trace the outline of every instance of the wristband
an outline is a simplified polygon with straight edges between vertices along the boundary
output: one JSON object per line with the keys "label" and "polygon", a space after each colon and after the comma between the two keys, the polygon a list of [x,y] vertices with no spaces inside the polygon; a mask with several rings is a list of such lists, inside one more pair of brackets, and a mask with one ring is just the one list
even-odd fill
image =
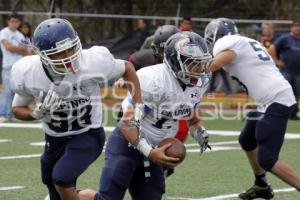
{"label": "wristband", "polygon": [[148,158],[152,149],[153,149],[148,143],[145,138],[139,138],[136,145],[136,149],[138,149],[144,156]]}

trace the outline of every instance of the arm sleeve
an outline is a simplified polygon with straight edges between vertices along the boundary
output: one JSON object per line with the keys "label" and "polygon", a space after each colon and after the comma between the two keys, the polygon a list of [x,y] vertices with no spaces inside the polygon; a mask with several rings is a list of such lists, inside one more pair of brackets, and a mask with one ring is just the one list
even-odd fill
{"label": "arm sleeve", "polygon": [[[155,82],[155,81],[145,75],[138,73],[137,73],[140,83],[142,95],[142,99],[145,106],[145,110],[143,110],[147,113],[149,112],[157,106],[155,105],[158,105],[161,99],[162,95],[161,90]],[[122,109],[124,109],[128,107],[128,104],[134,104],[134,102],[131,95],[129,93],[128,95],[124,100],[122,104]]]}
{"label": "arm sleeve", "polygon": [[239,45],[241,40],[239,38],[230,36],[225,36],[222,38],[218,39],[213,49],[213,55],[215,56],[221,52],[227,50],[231,50],[238,54],[240,46],[239,48]]}
{"label": "arm sleeve", "polygon": [[11,72],[11,76],[10,81],[9,83],[12,91],[18,94],[27,98],[32,98],[32,96],[26,92],[25,85],[25,81],[24,79],[25,75],[24,75],[22,70],[20,70],[23,66],[21,61],[17,61],[13,66]]}
{"label": "arm sleeve", "polygon": [[123,60],[115,59],[108,49],[106,47],[100,46],[93,46],[89,51],[93,52],[89,55],[89,58],[92,66],[89,68],[92,69],[91,73],[93,73],[96,80],[100,82],[106,82],[110,83],[120,78],[125,72],[125,63]]}
{"label": "arm sleeve", "polygon": [[33,97],[29,96],[24,96],[17,93],[14,96],[13,102],[12,103],[12,107],[25,106],[29,105],[29,104],[33,99]]}
{"label": "arm sleeve", "polygon": [[124,75],[125,71],[125,64],[124,60],[116,59],[114,59],[113,64],[113,70],[112,68],[111,72],[108,76],[108,80],[112,80],[112,79],[116,80],[120,78]]}

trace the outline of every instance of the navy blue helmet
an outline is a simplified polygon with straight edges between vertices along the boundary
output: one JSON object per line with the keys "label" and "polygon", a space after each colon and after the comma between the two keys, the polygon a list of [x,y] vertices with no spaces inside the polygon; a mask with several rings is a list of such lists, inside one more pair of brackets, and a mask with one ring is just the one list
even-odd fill
{"label": "navy blue helmet", "polygon": [[206,26],[205,30],[205,34],[204,37],[208,46],[210,50],[211,52],[216,41],[226,35],[233,35],[238,34],[238,30],[236,25],[234,21],[230,19],[226,18],[218,18],[213,20]]}
{"label": "navy blue helmet", "polygon": [[161,61],[163,60],[164,46],[168,38],[178,32],[179,32],[178,28],[176,26],[172,25],[164,25],[159,27],[158,27],[154,34],[153,42],[151,45],[151,47],[153,51],[155,57]]}
{"label": "navy blue helmet", "polygon": [[[51,69],[57,74],[74,74],[78,70],[79,66],[81,51],[81,45],[80,40],[76,32],[72,26],[67,20],[58,18],[51,18],[53,19],[48,19],[40,23],[35,30],[33,36],[33,46],[35,51],[40,57],[43,64],[47,69]],[[53,56],[54,55],[70,49],[74,50],[74,54],[70,56],[60,59],[54,59]]]}
{"label": "navy blue helmet", "polygon": [[[193,32],[179,32],[170,37],[167,41],[165,45],[164,52],[164,61],[167,66],[173,71],[175,76],[184,84],[188,86],[192,86],[196,85],[202,87],[206,86],[209,80],[211,74],[208,68],[210,62],[212,58],[205,41],[201,36]],[[199,79],[201,79],[201,84],[198,83]]]}

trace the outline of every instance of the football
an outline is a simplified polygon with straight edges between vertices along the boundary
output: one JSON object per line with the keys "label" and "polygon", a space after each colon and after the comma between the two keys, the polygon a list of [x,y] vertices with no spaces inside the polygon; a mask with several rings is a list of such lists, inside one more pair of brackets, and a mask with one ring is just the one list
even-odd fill
{"label": "football", "polygon": [[175,138],[165,138],[159,143],[158,147],[160,147],[166,144],[171,143],[172,145],[168,148],[166,149],[165,154],[170,157],[178,158],[181,160],[178,162],[182,162],[184,160],[186,153],[186,149],[183,143],[177,139]]}

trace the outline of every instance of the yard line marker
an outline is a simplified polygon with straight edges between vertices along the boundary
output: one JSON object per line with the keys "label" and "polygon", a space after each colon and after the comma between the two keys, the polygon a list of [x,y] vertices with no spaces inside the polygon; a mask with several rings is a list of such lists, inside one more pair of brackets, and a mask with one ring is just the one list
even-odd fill
{"label": "yard line marker", "polygon": [[42,155],[40,154],[28,154],[30,155],[25,155],[11,156],[4,156],[0,157],[0,160],[4,160],[15,159],[32,158],[40,157]]}
{"label": "yard line marker", "polygon": [[11,142],[13,140],[7,139],[0,139],[0,143]]}
{"label": "yard line marker", "polygon": [[40,123],[0,123],[0,127],[15,128],[40,128],[41,130],[42,126]]}
{"label": "yard line marker", "polygon": [[[242,149],[239,147],[231,147],[217,146],[213,146],[211,150],[207,150],[205,153],[215,152],[218,151],[233,150],[238,150]],[[197,149],[187,149],[186,152],[191,153],[200,153],[200,149],[199,148]]]}
{"label": "yard line marker", "polygon": [[[212,142],[208,143],[212,146],[214,145],[218,146],[216,145],[222,145],[235,144],[239,144],[238,141],[227,141],[225,142]],[[190,144],[185,144],[186,147],[195,147],[193,146],[197,147],[200,145],[197,143],[188,143]]]}
{"label": "yard line marker", "polygon": [[[0,129],[1,127],[16,128],[42,128],[41,124],[39,123],[0,123]],[[240,131],[236,131],[220,130],[209,130],[209,134],[213,135],[228,136],[238,136],[240,133]],[[286,133],[285,136],[289,139],[300,139],[300,133]],[[116,128],[111,126],[106,126],[104,127],[105,131],[113,132],[112,131]]]}
{"label": "yard line marker", "polygon": [[9,186],[5,187],[0,187],[0,191],[4,191],[11,190],[22,189],[26,187],[23,186]]}
{"label": "yard line marker", "polygon": [[43,142],[34,142],[30,143],[30,145],[35,146],[44,146],[45,144],[44,140]]}
{"label": "yard line marker", "polygon": [[[202,198],[196,198],[180,197],[167,197],[168,199],[173,200],[224,200],[232,198],[238,197],[238,194],[240,193],[236,193],[232,194],[222,195],[217,196]],[[274,192],[277,193],[281,193],[290,192],[297,191],[293,188],[285,188],[281,189],[275,189]]]}

